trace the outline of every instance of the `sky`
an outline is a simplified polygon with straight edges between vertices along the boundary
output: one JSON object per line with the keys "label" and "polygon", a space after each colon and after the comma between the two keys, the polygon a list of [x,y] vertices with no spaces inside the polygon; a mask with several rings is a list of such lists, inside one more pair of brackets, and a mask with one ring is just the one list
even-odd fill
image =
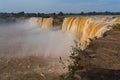
{"label": "sky", "polygon": [[61,11],[67,13],[78,13],[82,11],[84,12],[95,11],[99,12],[102,11],[102,12],[105,11],[120,12],[120,0],[0,0],[0,12],[20,12],[22,11],[30,13],[34,12],[35,13],[39,13],[37,12],[44,13],[48,13],[59,12]]}

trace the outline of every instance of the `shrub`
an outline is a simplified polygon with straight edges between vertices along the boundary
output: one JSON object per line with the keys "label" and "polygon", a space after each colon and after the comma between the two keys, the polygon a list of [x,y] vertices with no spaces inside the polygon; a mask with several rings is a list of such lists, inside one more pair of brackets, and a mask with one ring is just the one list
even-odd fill
{"label": "shrub", "polygon": [[[68,68],[68,73],[64,74],[60,76],[62,78],[59,80],[66,80],[66,78],[71,77],[75,78],[74,77],[77,71],[83,71],[81,72],[89,70],[90,66],[89,59],[87,55],[83,53],[85,52],[83,50],[82,52],[81,45],[76,41],[75,40],[75,44],[76,45],[72,46],[71,55],[69,56],[70,60],[69,59],[70,63],[67,68]],[[60,59],[62,62],[63,62],[62,59]],[[65,63],[62,63],[62,65],[63,64]]]}
{"label": "shrub", "polygon": [[87,55],[81,50],[81,46],[76,40],[75,42],[75,46],[72,46],[72,48],[71,55],[69,56],[72,63],[68,66],[69,72],[70,75],[74,75],[77,70],[81,71],[85,71],[89,69],[89,59]]}

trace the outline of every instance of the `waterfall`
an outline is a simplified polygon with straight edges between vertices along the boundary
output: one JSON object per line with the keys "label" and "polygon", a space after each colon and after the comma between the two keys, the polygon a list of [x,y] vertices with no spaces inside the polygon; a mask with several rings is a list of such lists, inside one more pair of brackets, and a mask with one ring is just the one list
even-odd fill
{"label": "waterfall", "polygon": [[120,22],[120,18],[115,18],[115,19],[111,17],[66,17],[63,22],[62,29],[62,31],[67,32],[74,32],[76,36],[76,39],[81,43],[82,49],[86,48],[87,44],[88,46],[90,42],[90,39],[98,38],[102,37],[105,32],[109,30],[110,30],[109,26]]}

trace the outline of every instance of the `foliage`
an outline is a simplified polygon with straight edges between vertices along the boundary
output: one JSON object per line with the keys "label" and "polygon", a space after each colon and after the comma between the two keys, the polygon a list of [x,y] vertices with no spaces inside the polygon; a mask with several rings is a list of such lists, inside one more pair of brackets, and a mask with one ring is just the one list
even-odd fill
{"label": "foliage", "polygon": [[75,42],[75,46],[72,46],[72,50],[71,53],[70,58],[72,62],[73,63],[68,66],[69,72],[70,75],[74,75],[77,70],[84,71],[88,70],[89,68],[89,61],[87,55],[86,57],[86,53],[85,55],[81,49],[81,45],[76,41]]}
{"label": "foliage", "polygon": [[75,44],[76,45],[72,46],[71,55],[69,56],[70,60],[71,63],[69,64],[67,68],[68,68],[68,73],[66,74],[64,74],[59,77],[63,78],[60,80],[66,80],[66,78],[70,76],[70,77],[74,77],[74,75],[75,75],[77,71],[85,71],[89,70],[90,66],[89,59],[87,55],[83,53],[83,51],[81,49],[81,45],[76,41],[75,40]]}

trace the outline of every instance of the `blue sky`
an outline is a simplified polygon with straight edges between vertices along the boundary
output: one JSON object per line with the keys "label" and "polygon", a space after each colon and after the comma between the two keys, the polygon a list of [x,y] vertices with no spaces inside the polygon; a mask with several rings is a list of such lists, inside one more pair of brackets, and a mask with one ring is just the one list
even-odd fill
{"label": "blue sky", "polygon": [[70,12],[75,13],[83,11],[85,12],[94,11],[112,11],[116,12],[120,11],[120,0],[0,0],[0,12],[18,12],[22,11],[29,12],[37,12],[35,13],[40,12],[49,13],[62,11],[65,12]]}

